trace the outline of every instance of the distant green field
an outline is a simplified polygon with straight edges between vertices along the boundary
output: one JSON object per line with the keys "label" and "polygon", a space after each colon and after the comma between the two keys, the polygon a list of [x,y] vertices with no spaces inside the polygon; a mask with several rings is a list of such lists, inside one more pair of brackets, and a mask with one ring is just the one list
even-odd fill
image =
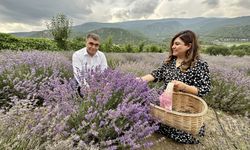
{"label": "distant green field", "polygon": [[250,45],[250,42],[216,42],[215,44],[226,46],[230,47],[231,46],[236,45],[234,46],[245,45]]}

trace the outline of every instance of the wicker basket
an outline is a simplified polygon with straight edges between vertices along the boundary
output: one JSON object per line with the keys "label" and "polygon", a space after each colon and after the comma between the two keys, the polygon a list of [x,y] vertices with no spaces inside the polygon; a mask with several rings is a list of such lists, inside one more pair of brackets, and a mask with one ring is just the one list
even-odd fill
{"label": "wicker basket", "polygon": [[173,108],[173,111],[169,111],[157,105],[151,103],[150,105],[151,113],[154,117],[162,123],[181,130],[185,131],[194,135],[198,134],[200,129],[203,124],[203,120],[204,116],[206,113],[208,108],[206,102],[202,99],[194,95],[180,92],[173,92],[173,100],[172,104]]}

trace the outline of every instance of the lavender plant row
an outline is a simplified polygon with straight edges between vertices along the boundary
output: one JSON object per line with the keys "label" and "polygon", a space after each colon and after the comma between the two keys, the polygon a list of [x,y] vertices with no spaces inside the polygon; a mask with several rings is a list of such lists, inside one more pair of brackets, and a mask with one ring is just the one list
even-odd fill
{"label": "lavender plant row", "polygon": [[[41,52],[28,52],[20,53],[2,53],[1,56],[1,91],[1,102],[6,102],[2,104],[1,111],[1,122],[3,122],[0,129],[5,138],[0,140],[0,148],[8,148],[15,149],[19,148],[24,149],[46,148],[56,144],[58,140],[68,142],[69,149],[76,149],[90,147],[110,149],[116,149],[129,148],[134,149],[139,147],[152,145],[152,142],[143,142],[145,137],[150,136],[158,127],[152,120],[149,111],[149,103],[157,100],[158,96],[157,92],[148,88],[147,84],[136,80],[135,76],[118,71],[109,69],[102,73],[98,71],[89,73],[87,80],[91,87],[81,89],[83,97],[79,96],[76,90],[76,83],[72,78],[72,71],[70,61],[61,55],[52,53],[48,54]],[[3,132],[7,128],[12,129],[8,132]]]}
{"label": "lavender plant row", "polygon": [[[109,65],[115,70],[109,69],[102,73],[97,70],[95,73],[90,71],[87,80],[90,86],[81,88],[81,93],[84,97],[80,97],[76,90],[77,85],[73,78],[71,63],[70,58],[59,53],[34,51],[32,52],[12,52],[9,51],[0,53],[0,105],[1,109],[0,120],[0,149],[59,149],[63,147],[65,149],[128,149],[126,148],[135,149],[151,145],[153,143],[144,139],[151,135],[158,127],[152,120],[149,111],[149,103],[158,100],[158,96],[157,89],[152,89],[148,87],[146,83],[135,80],[135,76],[140,76],[149,73],[160,65],[167,54],[108,54]],[[216,57],[203,55],[203,58],[208,61],[210,67],[213,86],[212,91],[205,99],[210,106],[234,113],[247,114],[250,108],[249,103],[250,84],[249,73],[249,57],[238,58],[229,56],[225,57],[218,56]]]}

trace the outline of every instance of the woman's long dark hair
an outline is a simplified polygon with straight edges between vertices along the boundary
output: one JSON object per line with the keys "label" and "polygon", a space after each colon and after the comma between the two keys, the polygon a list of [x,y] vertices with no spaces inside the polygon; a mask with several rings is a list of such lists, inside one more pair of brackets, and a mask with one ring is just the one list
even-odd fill
{"label": "woman's long dark hair", "polygon": [[171,41],[169,54],[167,59],[166,59],[165,63],[169,63],[171,61],[175,58],[177,57],[173,56],[173,52],[172,47],[174,43],[175,39],[179,37],[185,44],[186,45],[191,45],[190,49],[188,49],[186,53],[186,57],[184,61],[182,62],[181,66],[181,70],[185,72],[188,68],[194,66],[195,62],[200,58],[199,51],[199,47],[198,43],[197,38],[194,32],[189,30],[185,30],[177,34],[173,37]]}

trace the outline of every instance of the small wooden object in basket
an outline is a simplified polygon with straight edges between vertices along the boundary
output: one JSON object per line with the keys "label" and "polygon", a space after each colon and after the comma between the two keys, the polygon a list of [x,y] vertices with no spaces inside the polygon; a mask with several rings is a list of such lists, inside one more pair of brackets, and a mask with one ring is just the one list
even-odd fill
{"label": "small wooden object in basket", "polygon": [[198,134],[200,129],[203,124],[204,120],[204,116],[206,113],[208,108],[206,102],[201,98],[191,94],[179,92],[173,92],[173,100],[172,104],[173,110],[169,111],[157,105],[151,103],[150,106],[152,116],[158,120],[162,123],[181,130],[185,131],[194,135]]}

